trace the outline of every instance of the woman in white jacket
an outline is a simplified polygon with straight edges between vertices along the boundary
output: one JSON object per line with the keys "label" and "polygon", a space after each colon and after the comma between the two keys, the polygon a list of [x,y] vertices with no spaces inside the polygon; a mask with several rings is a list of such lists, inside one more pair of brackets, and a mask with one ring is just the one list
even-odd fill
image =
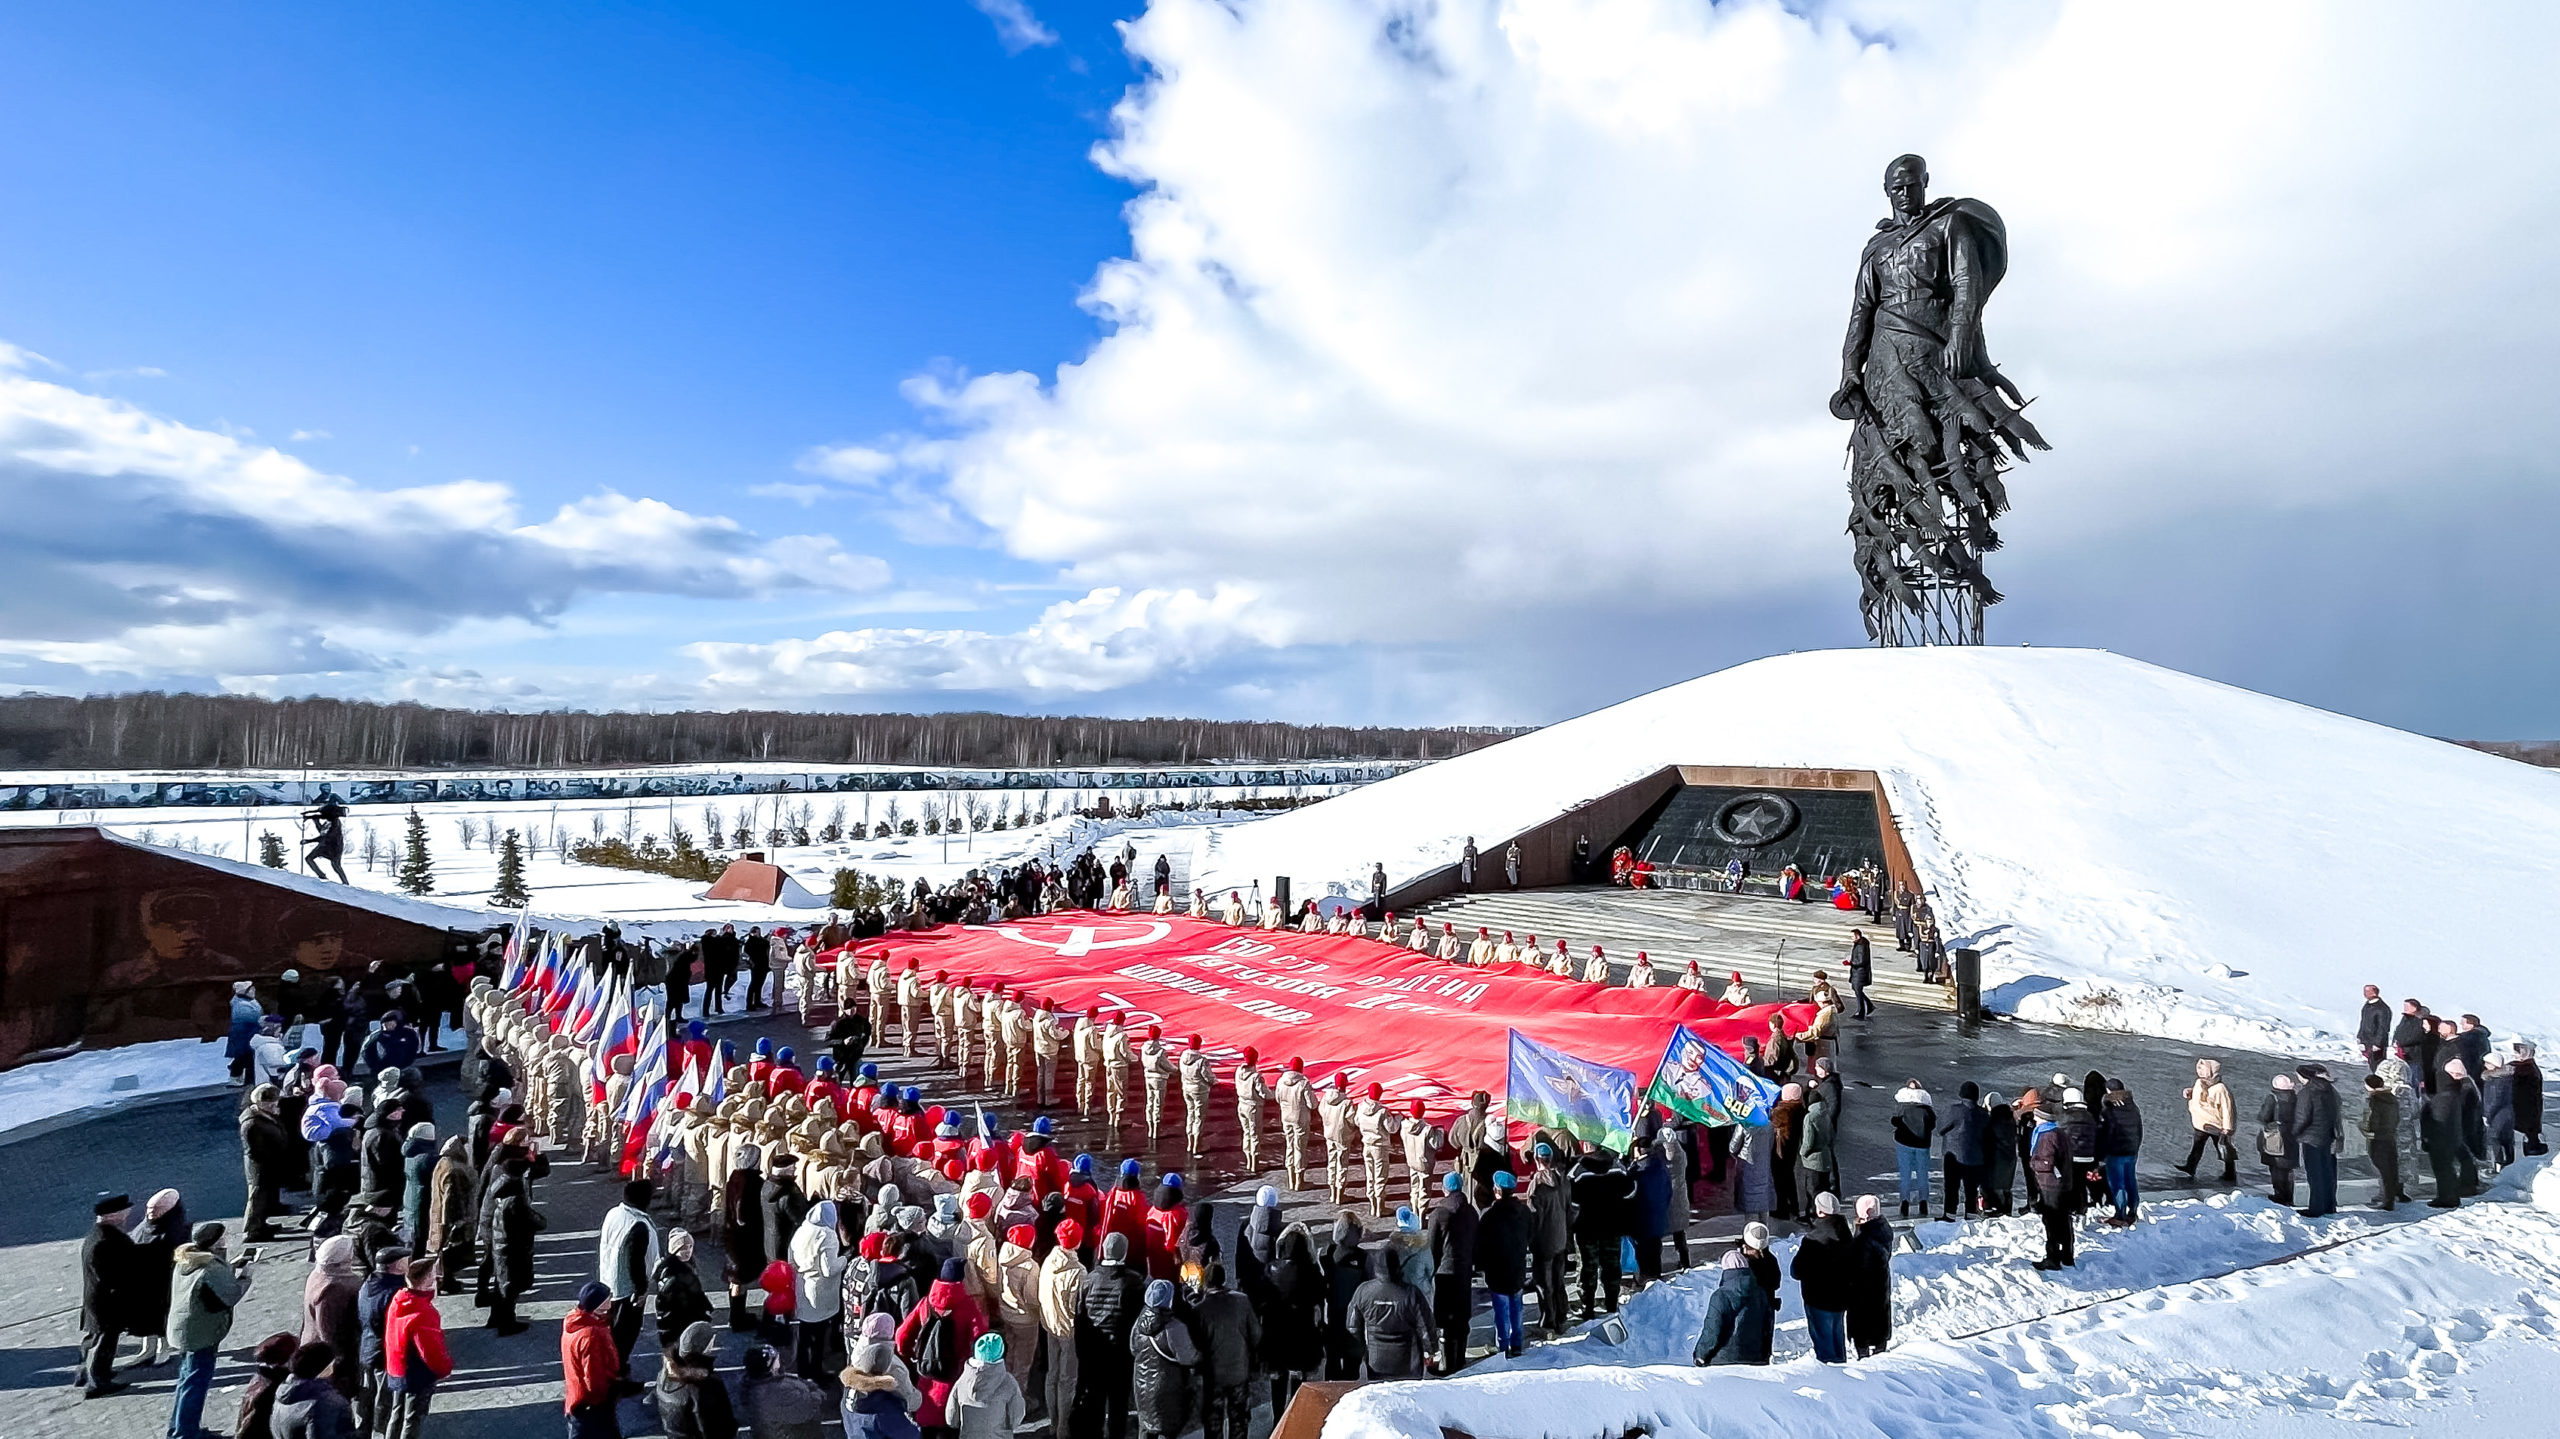
{"label": "woman in white jacket", "polygon": [[804,1377],[818,1379],[836,1370],[845,1258],[842,1239],[837,1230],[837,1205],[830,1199],[814,1202],[790,1240],[788,1257],[795,1276],[795,1370]]}

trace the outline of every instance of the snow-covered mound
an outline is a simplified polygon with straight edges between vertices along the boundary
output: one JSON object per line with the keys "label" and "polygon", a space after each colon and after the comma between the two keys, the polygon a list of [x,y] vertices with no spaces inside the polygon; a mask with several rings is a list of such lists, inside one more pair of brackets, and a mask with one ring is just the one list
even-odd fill
{"label": "snow-covered mound", "polygon": [[1822,651],[1769,658],[1686,682],[1222,836],[1195,864],[1198,883],[1230,888],[1288,873],[1304,893],[1338,880],[1362,890],[1375,860],[1397,884],[1452,863],[1469,834],[1490,857],[1504,840],[1671,764],[1848,768],[1879,772],[1908,847],[1953,935],[1984,950],[1992,1003],[2020,1014],[2237,1046],[2334,1050],[2351,1030],[2365,981],[2448,1013],[2475,1012],[2501,1033],[2560,1035],[2560,970],[2516,961],[2520,936],[2560,880],[2560,774],[2094,650],[1929,648]]}

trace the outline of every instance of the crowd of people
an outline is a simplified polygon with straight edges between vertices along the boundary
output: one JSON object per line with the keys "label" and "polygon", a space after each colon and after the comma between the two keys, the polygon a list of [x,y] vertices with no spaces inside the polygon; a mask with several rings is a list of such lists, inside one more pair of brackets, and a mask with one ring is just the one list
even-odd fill
{"label": "crowd of people", "polygon": [[[630,1054],[600,1068],[539,997],[459,965],[462,1120],[444,1135],[413,1066],[437,1032],[408,1025],[404,1007],[446,1016],[412,978],[257,995],[239,1128],[248,1193],[242,1243],[275,1244],[287,1195],[307,1195],[291,1234],[311,1248],[302,1327],[258,1344],[239,1439],[420,1439],[450,1363],[437,1297],[470,1294],[499,1338],[520,1335],[542,1215],[533,1194],[556,1158],[624,1169],[622,1200],[599,1225],[595,1270],[559,1331],[564,1413],[572,1436],[618,1436],[625,1404],[646,1403],[670,1436],[810,1436],[834,1413],[850,1439],[996,1439],[1043,1425],[1058,1439],[1241,1438],[1259,1401],[1278,1408],[1309,1378],[1414,1378],[1464,1369],[1480,1296],[1500,1354],[1618,1311],[1628,1293],[1690,1266],[1693,1210],[1726,1205],[1742,1218],[1693,1349],[1698,1364],[1769,1363],[1781,1289],[1774,1234],[1794,1228],[1792,1263],[1816,1358],[1839,1363],[1890,1344],[1894,1219],[2038,1217],[2047,1269],[2071,1266],[2083,1216],[2139,1223],[2143,1115],[2123,1078],[2056,1074],[2007,1098],[1966,1081],[1944,1104],[1915,1078],[1854,1121],[1830,1030],[1844,1004],[1819,972],[1807,997],[1817,1018],[1745,1041],[1742,1063],[1774,1092],[1765,1122],[1709,1127],[1653,1110],[1616,1146],[1545,1129],[1515,1136],[1482,1092],[1444,1123],[1338,1075],[1318,1086],[1299,1057],[1268,1073],[1253,1050],[1225,1067],[1188,1039],[871,952],[863,969],[824,969],[816,957],[865,931],[1028,905],[1133,904],[1135,855],[969,878],[804,932],[719,929],[665,950],[606,931],[570,951],[669,1013],[670,1069],[707,1092],[674,1092],[643,1140],[629,1128]],[[2518,1152],[2542,1153],[2540,1077],[2529,1044],[2498,1054],[2475,1015],[2441,1020],[2412,999],[2397,1018],[2369,988],[2360,1038],[2369,1067],[2359,1119],[2385,1208],[2406,1200],[2401,1159],[2413,1135],[2450,1207]],[[141,1207],[105,1194],[84,1248],[82,1389],[112,1393],[119,1336],[143,1337],[142,1365],[179,1362],[169,1435],[192,1439],[250,1266],[166,1190]],[[1320,1149],[1331,1222],[1286,1219],[1274,1184],[1228,1224],[1170,1167],[1061,1151],[1049,1110],[1121,1122],[1135,1091],[1151,1156],[1178,1104],[1185,1154],[1199,1156],[1213,1115],[1232,1114],[1248,1172],[1261,1172],[1264,1120],[1276,1112],[1287,1188],[1306,1189]],[[2277,1200],[2331,1213],[2347,1114],[2326,1067],[2310,1062],[2273,1081],[2250,1138]],[[1398,922],[1354,909],[1295,922],[1405,944],[1456,964],[1538,963],[1607,982],[1606,956]],[[813,1004],[834,1006],[814,1061],[768,1039],[742,1054],[681,1014],[696,961],[716,1012],[744,972],[747,1009],[782,1005],[787,974],[813,1030]],[[2208,1058],[2187,1091],[2190,1179],[2210,1151],[2235,1184],[2241,1108]],[[872,1052],[893,1047],[966,1090],[1010,1096],[1040,1115],[1018,1128],[883,1079]],[[1891,1132],[1897,1193],[1846,1198],[1840,1138],[1853,1121]],[[1290,923],[1286,912],[1193,894],[1193,912],[1245,926]],[[653,1380],[634,1378],[634,1349],[653,1318],[660,1360]],[[1844,962],[1864,1015],[1868,948],[1861,932]],[[1717,997],[1753,1002],[1737,973]],[[741,1378],[722,1376],[724,1332]]]}

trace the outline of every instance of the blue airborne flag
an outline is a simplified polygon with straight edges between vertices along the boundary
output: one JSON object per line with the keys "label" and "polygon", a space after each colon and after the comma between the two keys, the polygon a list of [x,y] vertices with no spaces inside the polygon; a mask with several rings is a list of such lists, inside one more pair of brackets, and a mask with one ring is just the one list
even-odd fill
{"label": "blue airborne flag", "polygon": [[1769,1122],[1768,1106],[1779,1097],[1777,1087],[1746,1069],[1702,1037],[1683,1026],[1675,1029],[1645,1099],[1697,1122],[1713,1125],[1737,1123],[1761,1127]]}
{"label": "blue airborne flag", "polygon": [[1537,1127],[1560,1129],[1580,1139],[1623,1150],[1632,1142],[1636,1083],[1632,1073],[1572,1056],[1510,1031],[1509,1036],[1509,1075],[1504,1107],[1507,1119]]}

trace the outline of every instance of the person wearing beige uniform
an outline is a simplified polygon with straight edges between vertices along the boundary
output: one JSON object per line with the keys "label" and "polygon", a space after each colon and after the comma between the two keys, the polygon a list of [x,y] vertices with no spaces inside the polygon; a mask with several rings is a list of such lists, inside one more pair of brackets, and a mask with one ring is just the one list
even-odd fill
{"label": "person wearing beige uniform", "polygon": [[1103,1032],[1101,1050],[1104,1101],[1107,1121],[1116,1135],[1123,1121],[1130,1070],[1137,1060],[1122,1016],[1116,1012],[1110,1018]]}
{"label": "person wearing beige uniform", "polygon": [[1441,1146],[1443,1137],[1439,1129],[1427,1121],[1422,1100],[1411,1101],[1407,1116],[1398,1127],[1408,1174],[1409,1203],[1416,1215],[1427,1213],[1431,1193],[1430,1188],[1434,1159]]}
{"label": "person wearing beige uniform", "polygon": [[1034,1101],[1037,1108],[1046,1109],[1052,1102],[1061,1056],[1066,1047],[1068,1035],[1053,1000],[1044,1000],[1039,1011],[1030,1018],[1029,1042],[1033,1060]]}
{"label": "person wearing beige uniform", "polygon": [[1091,1118],[1093,1099],[1101,1081],[1101,1027],[1097,1020],[1097,1008],[1089,1006],[1073,1027],[1070,1042],[1075,1071],[1075,1101],[1080,1117]]}
{"label": "person wearing beige uniform", "polygon": [[1304,1073],[1302,1060],[1293,1058],[1278,1080],[1273,1092],[1279,1111],[1284,1147],[1284,1163],[1289,1189],[1294,1193],[1305,1188],[1305,1145],[1316,1116],[1316,1093]]}
{"label": "person wearing beige uniform", "polygon": [[955,982],[949,1001],[952,1038],[952,1062],[959,1078],[965,1085],[970,1068],[973,1038],[979,1026],[980,1012],[980,998],[971,979],[965,977]]}
{"label": "person wearing beige uniform", "polygon": [[1328,1185],[1331,1205],[1338,1210],[1347,1204],[1349,1173],[1352,1153],[1359,1140],[1355,1103],[1341,1074],[1337,1073],[1331,1086],[1318,1093],[1317,1106],[1321,1124],[1320,1134],[1324,1143]]}
{"label": "person wearing beige uniform", "polygon": [[1476,937],[1470,944],[1465,959],[1466,963],[1474,967],[1484,967],[1494,962],[1496,955],[1496,946],[1490,935],[1489,927],[1479,927]]}
{"label": "person wearing beige uniform", "polygon": [[1643,951],[1639,950],[1629,969],[1627,988],[1650,988],[1657,986],[1658,978],[1648,955]]}
{"label": "person wearing beige uniform", "polygon": [[896,979],[901,1048],[905,1057],[914,1058],[918,1053],[918,1041],[921,1022],[927,1011],[927,987],[920,970],[920,962],[910,958],[906,969]]}
{"label": "person wearing beige uniform", "polygon": [[1606,985],[1611,981],[1611,972],[1603,948],[1595,944],[1591,949],[1583,967],[1582,977],[1585,982]]}
{"label": "person wearing beige uniform", "polygon": [[1371,1218],[1385,1217],[1391,1164],[1397,1136],[1398,1118],[1382,1103],[1382,1086],[1373,1082],[1355,1109],[1354,1122],[1363,1150],[1364,1178]]}
{"label": "person wearing beige uniform", "polygon": [[1139,1056],[1147,1140],[1151,1151],[1159,1145],[1166,1093],[1176,1076],[1176,1063],[1171,1053],[1163,1043],[1160,1027],[1150,1025]]}
{"label": "person wearing beige uniform", "polygon": [[1216,1076],[1213,1062],[1202,1046],[1201,1036],[1194,1035],[1178,1061],[1179,1079],[1185,1106],[1184,1126],[1187,1155],[1197,1157],[1205,1151],[1205,1120],[1213,1097]]}
{"label": "person wearing beige uniform", "polygon": [[1232,1085],[1235,1093],[1244,1171],[1249,1175],[1260,1174],[1259,1144],[1265,1103],[1271,1096],[1270,1088],[1257,1067],[1258,1053],[1248,1047],[1232,1072]]}

